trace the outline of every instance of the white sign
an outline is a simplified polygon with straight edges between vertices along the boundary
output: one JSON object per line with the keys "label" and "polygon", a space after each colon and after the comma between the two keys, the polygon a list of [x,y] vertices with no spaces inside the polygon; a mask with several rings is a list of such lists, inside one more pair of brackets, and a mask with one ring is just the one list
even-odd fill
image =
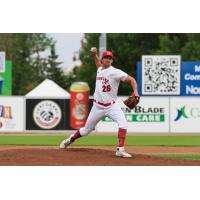
{"label": "white sign", "polygon": [[5,72],[5,52],[0,52],[0,72]]}
{"label": "white sign", "polygon": [[170,114],[171,114],[170,118],[171,132],[180,133],[200,133],[200,106],[199,101],[200,103],[200,98],[198,97],[173,97],[175,98],[171,98],[170,102],[171,108],[170,106],[171,111]]}
{"label": "white sign", "polygon": [[180,93],[180,75],[181,63],[181,59],[180,55],[149,55],[144,55],[146,56],[142,56],[142,94],[145,95],[179,95]]}
{"label": "white sign", "polygon": [[[124,113],[128,123],[128,132],[132,132],[137,133],[141,132],[146,133],[158,133],[169,132],[169,98],[167,97],[141,97],[140,102],[136,107],[135,109],[131,110],[126,107],[122,101],[126,99],[126,97],[120,97],[122,98],[118,99],[117,103],[119,103]],[[116,132],[118,131],[118,127],[116,123],[112,121],[109,118],[105,118],[99,122],[96,127],[97,131],[100,132]]]}
{"label": "white sign", "polygon": [[22,97],[0,97],[0,132],[20,132],[24,130],[24,98]]}

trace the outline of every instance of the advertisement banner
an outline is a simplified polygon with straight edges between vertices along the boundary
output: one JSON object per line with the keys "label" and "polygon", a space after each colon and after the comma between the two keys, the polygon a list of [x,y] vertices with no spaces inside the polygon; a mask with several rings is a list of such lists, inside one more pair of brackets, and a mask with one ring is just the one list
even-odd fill
{"label": "advertisement banner", "polygon": [[[158,133],[169,132],[169,98],[167,97],[141,97],[141,100],[137,107],[132,110],[128,109],[124,104],[122,100],[126,100],[126,97],[120,97],[117,101],[120,105],[124,113],[128,123],[128,132],[132,132],[137,133],[141,132],[146,133]],[[97,124],[96,129],[99,132],[117,132],[118,128],[117,124],[108,118],[107,117],[103,119]]]}
{"label": "advertisement banner", "polygon": [[45,131],[54,130],[69,130],[69,116],[67,119],[67,116],[69,112],[69,99],[26,99],[26,130],[47,130]]}
{"label": "advertisement banner", "polygon": [[0,77],[0,95],[2,95],[2,88],[3,82],[3,78]]}
{"label": "advertisement banner", "polygon": [[87,83],[85,82],[73,82],[70,88],[70,127],[74,129],[78,129],[82,128],[85,124],[88,116],[89,100],[89,87]]}
{"label": "advertisement banner", "polygon": [[181,95],[184,96],[200,96],[200,62],[182,62],[181,83]]}
{"label": "advertisement banner", "polygon": [[0,70],[0,79],[2,80],[1,87],[2,87],[1,90],[2,88],[1,95],[4,96],[11,96],[12,94],[12,62],[10,61],[6,61],[5,64],[6,65],[5,68],[4,72],[1,72]]}
{"label": "advertisement banner", "polygon": [[136,69],[137,74],[136,81],[137,79],[138,93],[141,97],[142,95],[142,63],[141,62],[137,62],[137,71]]}
{"label": "advertisement banner", "polygon": [[200,133],[200,107],[199,101],[200,103],[200,98],[198,97],[175,97],[170,99],[170,131],[174,133]]}
{"label": "advertisement banner", "polygon": [[24,130],[24,98],[22,97],[0,97],[0,132],[20,132]]}
{"label": "advertisement banner", "polygon": [[146,55],[142,56],[142,95],[180,95],[180,88],[181,66],[181,56],[179,55]]}
{"label": "advertisement banner", "polygon": [[[26,124],[25,129],[28,131],[40,131],[49,132],[54,130],[61,131],[70,130],[74,130],[74,127],[71,127],[70,122],[70,99],[66,99],[38,98],[27,98],[25,99],[26,105]],[[93,100],[91,98],[89,101],[89,110],[91,109]]]}

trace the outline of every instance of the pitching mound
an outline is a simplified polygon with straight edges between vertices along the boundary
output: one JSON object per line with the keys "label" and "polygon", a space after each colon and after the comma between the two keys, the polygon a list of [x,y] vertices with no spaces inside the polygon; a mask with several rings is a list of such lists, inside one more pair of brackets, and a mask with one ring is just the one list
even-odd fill
{"label": "pitching mound", "polygon": [[163,158],[139,154],[133,155],[133,158],[119,158],[115,156],[115,151],[101,149],[83,148],[71,148],[66,150],[62,150],[55,148],[51,147],[47,148],[35,148],[25,148],[19,149],[15,148],[11,149],[2,149],[0,152],[0,165],[3,166],[196,166],[200,166],[200,161],[196,161],[182,160]]}

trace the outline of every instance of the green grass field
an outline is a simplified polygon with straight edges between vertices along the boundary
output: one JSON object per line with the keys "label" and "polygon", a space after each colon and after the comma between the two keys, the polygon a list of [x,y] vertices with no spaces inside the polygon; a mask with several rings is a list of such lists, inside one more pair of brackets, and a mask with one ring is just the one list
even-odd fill
{"label": "green grass field", "polygon": [[[126,146],[187,146],[200,146],[200,136],[131,136],[129,135],[126,140]],[[32,135],[34,134],[28,135],[22,135],[10,134],[6,135],[0,135],[0,145],[30,145],[53,146],[58,146],[62,140],[66,138],[66,136],[62,134],[58,135],[44,134],[46,135]],[[82,146],[116,146],[118,142],[117,135],[107,135],[109,136],[101,135],[88,135],[90,136],[83,137],[76,141],[73,145]],[[167,155],[162,155],[158,154],[153,156],[165,157],[170,158],[183,159],[196,160],[200,160],[200,155],[177,155],[173,154]]]}
{"label": "green grass field", "polygon": [[[200,136],[128,136],[126,140],[126,145],[129,146],[200,146]],[[66,136],[62,134],[60,135],[7,135],[3,134],[5,135],[0,135],[0,144],[5,145],[13,144],[14,145],[51,145],[55,146],[59,144]],[[113,135],[107,135],[109,136],[101,135],[88,135],[90,136],[83,137],[76,141],[73,145],[86,146],[116,146],[118,142],[118,140],[117,136]]]}
{"label": "green grass field", "polygon": [[191,160],[200,160],[200,155],[194,155],[190,154],[192,155],[177,154],[172,154],[174,155],[170,154],[166,155],[158,154],[152,154],[152,156],[156,156],[166,158],[182,159]]}

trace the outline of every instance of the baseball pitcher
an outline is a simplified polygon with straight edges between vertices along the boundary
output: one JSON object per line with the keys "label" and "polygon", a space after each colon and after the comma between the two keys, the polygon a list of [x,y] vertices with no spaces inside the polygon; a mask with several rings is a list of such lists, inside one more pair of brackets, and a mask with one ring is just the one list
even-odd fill
{"label": "baseball pitcher", "polygon": [[[128,153],[126,152],[124,147],[127,130],[127,122],[124,114],[120,107],[116,102],[119,84],[120,84],[120,81],[127,82],[129,83],[133,91],[130,97],[137,100],[137,104],[139,101],[139,97],[138,93],[136,80],[132,77],[123,71],[112,66],[113,60],[113,53],[109,51],[103,52],[102,57],[100,62],[97,53],[97,47],[91,48],[91,52],[95,62],[97,69],[96,81],[96,85],[94,95],[94,103],[87,120],[85,126],[78,130],[68,138],[62,141],[60,145],[62,149],[66,148],[77,139],[90,133],[94,129],[96,125],[102,118],[106,117],[110,118],[118,124],[118,135],[119,143],[115,155],[119,157],[133,157]],[[128,108],[132,99],[126,100],[130,103],[127,104]]]}

